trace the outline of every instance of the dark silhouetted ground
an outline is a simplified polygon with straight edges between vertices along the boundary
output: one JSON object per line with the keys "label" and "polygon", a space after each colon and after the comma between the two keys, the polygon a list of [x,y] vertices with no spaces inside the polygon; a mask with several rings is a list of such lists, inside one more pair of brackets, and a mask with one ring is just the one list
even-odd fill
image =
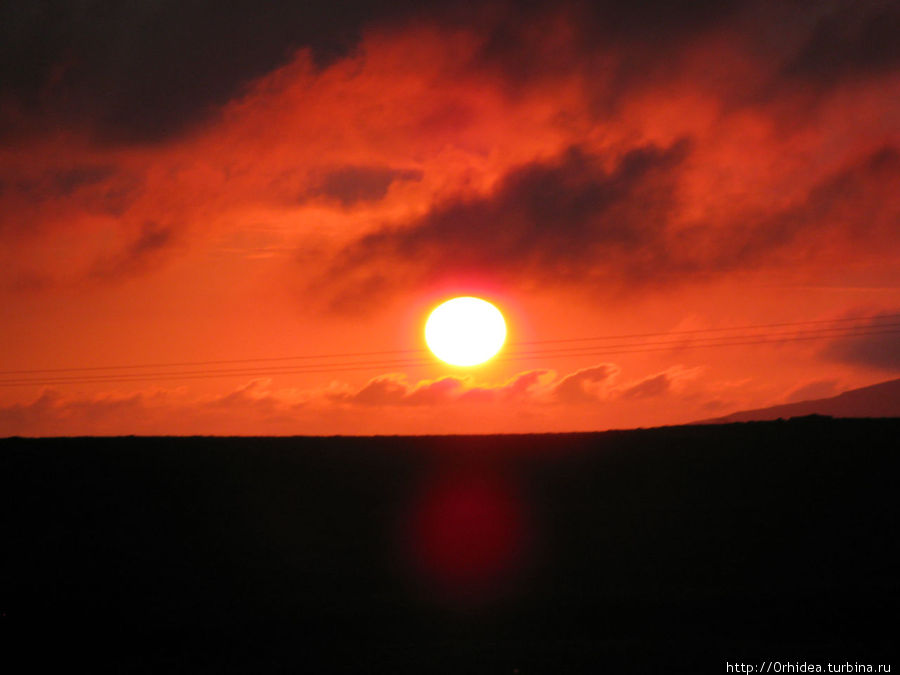
{"label": "dark silhouetted ground", "polygon": [[774,661],[889,663],[893,650],[898,606],[898,458],[900,421],[805,418],[782,422],[680,427],[590,434],[461,437],[7,439],[0,442],[0,486],[3,501],[2,634],[27,653],[34,673],[51,664],[128,672],[595,673],[645,672],[726,673],[726,663]]}

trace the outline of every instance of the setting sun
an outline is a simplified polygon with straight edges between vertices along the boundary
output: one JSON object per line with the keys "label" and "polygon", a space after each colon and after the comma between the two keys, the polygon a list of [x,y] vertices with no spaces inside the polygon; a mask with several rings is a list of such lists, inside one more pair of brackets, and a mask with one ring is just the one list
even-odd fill
{"label": "setting sun", "polygon": [[476,297],[458,297],[445,302],[433,310],[426,323],[425,330],[425,339],[428,346],[438,358],[452,365],[461,366],[470,366],[483,363],[495,355],[503,345],[506,335],[506,326],[502,313],[492,304]]}

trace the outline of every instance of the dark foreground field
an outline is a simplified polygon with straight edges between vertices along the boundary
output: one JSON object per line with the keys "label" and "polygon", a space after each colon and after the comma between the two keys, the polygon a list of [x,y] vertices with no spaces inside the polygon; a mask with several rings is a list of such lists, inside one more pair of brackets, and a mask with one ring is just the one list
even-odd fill
{"label": "dark foreground field", "polygon": [[215,438],[9,439],[0,441],[0,493],[3,499],[0,628],[7,644],[27,651],[33,673],[49,662],[133,672],[327,672],[514,673],[727,672],[726,663],[889,664],[895,655],[900,573],[897,533],[900,420],[841,420],[809,418],[789,421],[567,435],[389,438]]}

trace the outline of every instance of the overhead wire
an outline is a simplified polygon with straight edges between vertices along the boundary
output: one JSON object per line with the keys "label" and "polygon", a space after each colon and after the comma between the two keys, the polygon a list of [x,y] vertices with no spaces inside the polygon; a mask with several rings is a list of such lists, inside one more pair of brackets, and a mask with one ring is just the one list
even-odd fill
{"label": "overhead wire", "polygon": [[[420,348],[358,352],[326,353],[272,357],[166,362],[155,362],[143,364],[122,364],[102,366],[86,366],[8,370],[0,370],[0,376],[52,373],[137,369],[254,363],[282,362],[296,360],[311,360],[407,354],[428,354],[428,350]],[[611,335],[510,342],[509,347],[528,345],[583,342],[697,334],[782,327],[851,322],[873,321],[888,319],[900,319],[900,313],[895,313],[861,318],[842,318],[723,327]]]}
{"label": "overhead wire", "polygon": [[612,336],[600,336],[573,338],[551,339],[538,340],[516,343],[519,344],[533,344],[575,342],[614,339],[622,339],[676,335],[762,329],[767,328],[811,325],[831,323],[840,323],[853,322],[858,323],[864,321],[872,322],[887,319],[900,319],[900,313],[888,313],[875,316],[854,318],[855,317],[846,317],[830,319],[810,320],[794,322],[785,322],[696,329],[688,329],[649,333],[637,333]]}
{"label": "overhead wire", "polygon": [[[643,348],[661,346],[668,348],[691,348],[705,346],[726,346],[737,340],[737,344],[746,344],[746,338],[763,338],[753,343],[776,342],[783,338],[788,338],[792,341],[811,334],[815,338],[854,336],[859,333],[860,328],[842,326],[817,329],[752,335],[722,336],[689,340],[672,340],[651,342],[611,344],[603,347],[601,352],[638,347],[640,351],[652,351]],[[415,361],[408,359],[390,360],[341,362],[306,366],[274,366],[191,371],[157,372],[153,376],[179,375],[225,375],[274,374],[306,372],[319,372],[330,369],[336,369],[423,365],[434,361]],[[513,352],[499,356],[498,360],[507,360],[525,356],[555,356],[568,353],[578,355],[598,353],[596,345],[577,347],[569,347]],[[56,381],[85,381],[94,377],[105,379],[109,377],[133,377],[128,374],[110,374],[105,375],[59,376],[52,378]],[[866,327],[867,334],[871,328],[885,328],[900,327],[900,321]],[[136,373],[134,377],[148,375],[151,373]],[[14,378],[19,381],[32,381],[26,378]],[[33,381],[44,380],[35,377]]]}
{"label": "overhead wire", "polygon": [[[275,357],[211,361],[175,362],[168,364],[129,364],[125,366],[95,366],[79,368],[40,369],[22,371],[0,371],[0,387],[39,386],[74,384],[101,384],[122,382],[188,380],[230,377],[254,377],[419,367],[433,365],[435,360],[416,358],[362,361],[312,362],[317,358],[321,360],[384,354],[423,354],[426,350],[384,350],[379,352],[363,352],[295,357]],[[511,343],[519,346],[561,344],[615,339],[672,336],[679,338],[652,342],[622,342],[617,344],[552,347],[527,351],[515,351],[495,357],[495,361],[511,361],[544,357],[567,358],[748,345],[771,344],[900,333],[900,322],[883,322],[900,314],[884,314],[879,316],[853,319],[858,325],[849,325],[849,319],[790,322],[737,327],[634,334],[627,336],[604,336]],[[141,372],[114,372],[118,370],[129,370],[235,364],[258,363],[255,367]],[[838,322],[842,324],[807,329],[693,337],[688,335],[754,330],[777,327],[807,326]],[[298,359],[309,361],[305,364],[263,365]],[[37,375],[44,372],[44,377],[7,377],[13,375]]]}

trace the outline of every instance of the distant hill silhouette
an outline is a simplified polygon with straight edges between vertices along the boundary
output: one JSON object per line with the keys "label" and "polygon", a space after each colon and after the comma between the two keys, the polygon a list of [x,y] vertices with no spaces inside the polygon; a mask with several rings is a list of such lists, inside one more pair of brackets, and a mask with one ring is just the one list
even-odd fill
{"label": "distant hill silhouette", "polygon": [[725,416],[698,421],[699,424],[760,421],[816,415],[851,418],[900,417],[900,378],[871,386],[850,390],[833,397],[809,400],[732,413]]}

